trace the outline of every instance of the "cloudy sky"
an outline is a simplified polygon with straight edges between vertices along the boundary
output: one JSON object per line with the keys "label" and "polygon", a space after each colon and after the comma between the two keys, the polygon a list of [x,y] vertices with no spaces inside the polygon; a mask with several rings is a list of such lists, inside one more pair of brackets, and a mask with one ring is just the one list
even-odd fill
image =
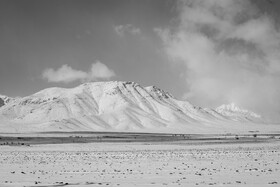
{"label": "cloudy sky", "polygon": [[65,87],[75,87],[83,82],[94,81],[123,80],[136,82],[145,86],[154,85],[170,92],[178,98],[188,100],[194,104],[205,107],[216,107],[222,104],[234,102],[242,107],[250,109],[274,121],[280,121],[280,32],[279,28],[280,6],[280,0],[192,0],[181,1],[161,0],[41,0],[0,0],[0,94],[12,96],[25,96],[45,88],[54,86]]}

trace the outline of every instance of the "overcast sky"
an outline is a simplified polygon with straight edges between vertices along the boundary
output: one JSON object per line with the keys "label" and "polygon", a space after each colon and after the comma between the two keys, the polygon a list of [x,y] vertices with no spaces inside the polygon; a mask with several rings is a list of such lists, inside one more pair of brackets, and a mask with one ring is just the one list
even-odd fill
{"label": "overcast sky", "polygon": [[144,86],[155,85],[171,93],[180,99],[186,99],[196,105],[207,107],[216,107],[222,104],[234,102],[242,107],[250,109],[275,121],[280,121],[280,40],[279,19],[280,1],[274,0],[197,0],[181,1],[159,0],[26,0],[0,0],[0,94],[12,96],[26,96],[48,87],[75,87],[83,82],[94,81],[120,80],[137,82]]}

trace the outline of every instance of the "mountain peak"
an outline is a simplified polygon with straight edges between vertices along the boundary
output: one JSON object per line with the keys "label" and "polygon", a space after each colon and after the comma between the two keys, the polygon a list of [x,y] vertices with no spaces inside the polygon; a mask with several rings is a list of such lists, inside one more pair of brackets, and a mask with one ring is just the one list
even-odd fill
{"label": "mountain peak", "polygon": [[245,111],[245,109],[243,109],[238,106],[233,102],[229,104],[224,104],[217,108],[218,109],[222,110],[235,111]]}
{"label": "mountain peak", "polygon": [[0,107],[7,104],[8,103],[12,100],[14,99],[12,98],[11,98],[5,95],[1,95],[0,93]]}
{"label": "mountain peak", "polygon": [[260,115],[246,109],[242,108],[238,106],[234,103],[232,101],[232,103],[225,105],[227,104],[224,104],[216,108],[215,110],[219,113],[225,116],[234,116],[239,117],[254,118],[261,118],[261,116]]}
{"label": "mountain peak", "polygon": [[165,91],[161,89],[156,86],[152,85],[152,86],[145,87],[146,90],[151,93],[154,93],[159,96],[166,98],[174,98],[173,95],[172,95],[168,92]]}
{"label": "mountain peak", "polygon": [[0,98],[6,98],[8,96],[0,94]]}

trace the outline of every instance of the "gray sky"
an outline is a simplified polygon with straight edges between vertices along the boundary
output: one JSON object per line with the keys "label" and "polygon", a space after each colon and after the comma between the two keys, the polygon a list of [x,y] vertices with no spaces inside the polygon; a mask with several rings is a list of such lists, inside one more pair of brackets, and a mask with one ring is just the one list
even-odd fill
{"label": "gray sky", "polygon": [[260,113],[274,121],[280,119],[280,71],[279,54],[280,44],[279,19],[280,1],[272,0],[195,0],[181,1],[159,0],[41,0],[0,0],[0,94],[12,96],[23,96],[31,94],[45,88],[54,86],[65,87],[73,87],[78,85],[82,82],[106,80],[123,80],[136,82],[145,86],[156,85],[170,92],[178,98],[184,98],[197,105],[208,107],[216,107],[222,104],[232,102]]}

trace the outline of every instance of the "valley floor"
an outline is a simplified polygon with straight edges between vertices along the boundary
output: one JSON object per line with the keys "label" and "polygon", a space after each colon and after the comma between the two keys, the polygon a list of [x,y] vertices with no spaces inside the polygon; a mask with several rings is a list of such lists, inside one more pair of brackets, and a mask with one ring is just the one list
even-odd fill
{"label": "valley floor", "polygon": [[32,144],[28,146],[24,145],[18,146],[4,145],[0,146],[0,186],[85,186],[161,186],[280,186],[280,142],[279,137],[276,138],[265,138],[261,141],[252,141],[246,141],[241,139],[237,140],[214,139],[194,141],[183,140],[162,142],[158,141],[150,142],[146,141],[138,142],[120,142],[116,143],[106,142],[82,143],[52,144]]}

